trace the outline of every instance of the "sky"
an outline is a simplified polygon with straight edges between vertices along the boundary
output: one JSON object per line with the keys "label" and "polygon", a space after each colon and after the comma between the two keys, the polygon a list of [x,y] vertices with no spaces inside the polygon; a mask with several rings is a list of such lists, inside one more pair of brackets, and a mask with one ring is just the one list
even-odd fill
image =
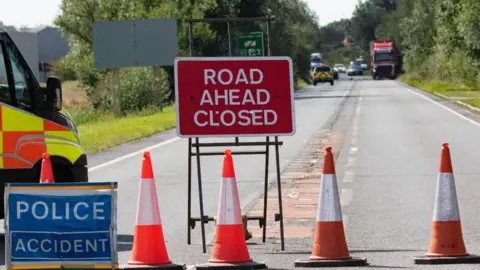
{"label": "sky", "polygon": [[[0,20],[6,25],[22,26],[51,25],[55,17],[59,12],[59,6],[62,0],[0,0]],[[325,25],[333,21],[343,18],[350,18],[358,0],[305,0],[312,10],[314,10],[319,18],[320,25]]]}

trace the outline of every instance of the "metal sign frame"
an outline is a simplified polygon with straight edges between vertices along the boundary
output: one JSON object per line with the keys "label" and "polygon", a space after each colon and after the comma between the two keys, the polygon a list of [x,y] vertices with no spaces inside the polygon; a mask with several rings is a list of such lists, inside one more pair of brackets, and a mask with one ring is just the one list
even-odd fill
{"label": "metal sign frame", "polygon": [[[249,220],[259,220],[259,226],[263,229],[262,236],[262,241],[266,242],[267,200],[269,181],[269,164],[270,146],[275,146],[275,155],[279,209],[279,213],[275,213],[275,221],[280,221],[281,250],[285,251],[282,197],[279,147],[283,145],[283,142],[279,140],[278,136],[274,136],[274,140],[270,142],[270,136],[267,136],[265,141],[249,142],[240,142],[239,137],[235,137],[235,142],[204,143],[200,143],[199,138],[195,137],[195,143],[192,138],[188,138],[188,196],[187,243],[191,245],[191,230],[195,228],[196,222],[200,222],[203,253],[206,253],[205,222],[214,221],[214,217],[210,217],[204,214],[203,203],[203,196],[201,170],[201,156],[220,156],[224,155],[223,151],[213,152],[201,152],[201,147],[228,147],[251,146],[265,146],[265,151],[232,151],[233,155],[265,155],[265,164],[263,212],[263,216],[250,216],[246,218]],[[197,19],[189,18],[185,20],[188,24],[189,42],[189,50],[191,58],[195,56],[194,48],[193,23],[227,23],[227,28],[229,56],[232,57],[231,26],[231,22],[264,22],[266,25],[267,34],[266,38],[267,56],[271,56],[270,35],[270,22],[275,20],[275,17],[252,17],[248,18],[207,18]],[[196,158],[197,175],[199,194],[200,217],[196,218],[192,216],[191,209],[192,205],[192,157]]]}

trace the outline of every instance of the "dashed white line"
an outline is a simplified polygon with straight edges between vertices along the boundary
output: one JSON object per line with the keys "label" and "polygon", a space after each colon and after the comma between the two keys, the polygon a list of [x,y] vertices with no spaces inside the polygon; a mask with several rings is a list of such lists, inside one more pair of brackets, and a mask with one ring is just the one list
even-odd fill
{"label": "dashed white line", "polygon": [[343,182],[348,183],[352,183],[354,179],[354,171],[348,170],[349,171],[345,171],[344,175]]}
{"label": "dashed white line", "polygon": [[341,190],[341,194],[340,201],[342,206],[344,206],[349,205],[353,198],[353,190],[349,188],[345,188]]}

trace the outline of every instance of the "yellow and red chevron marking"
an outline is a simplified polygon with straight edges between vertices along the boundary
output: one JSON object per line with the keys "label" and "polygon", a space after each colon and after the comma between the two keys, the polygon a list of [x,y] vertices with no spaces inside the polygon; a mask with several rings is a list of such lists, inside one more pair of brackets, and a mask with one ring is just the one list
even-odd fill
{"label": "yellow and red chevron marking", "polygon": [[[19,109],[7,105],[1,104],[0,107],[0,168],[30,168],[41,158],[43,153],[60,154],[64,155],[74,163],[74,158],[78,158],[80,149],[76,151],[71,147],[66,146],[58,141],[63,142],[68,141],[74,144],[78,144],[78,140],[72,131],[60,125]],[[49,143],[49,141],[57,141],[57,143]]]}

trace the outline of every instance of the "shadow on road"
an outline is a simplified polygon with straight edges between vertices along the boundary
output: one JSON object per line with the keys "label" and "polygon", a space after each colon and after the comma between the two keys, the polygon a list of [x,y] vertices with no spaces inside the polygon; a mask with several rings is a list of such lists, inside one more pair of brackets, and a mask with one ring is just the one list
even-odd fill
{"label": "shadow on road", "polygon": [[367,268],[381,268],[386,269],[384,268],[391,269],[389,268],[396,269],[400,269],[398,268],[402,269],[404,268],[409,269],[413,269],[413,267],[396,266],[392,266],[376,265],[368,265]]}
{"label": "shadow on road", "polygon": [[424,250],[412,249],[363,249],[365,250],[358,249],[354,249],[352,250],[348,250],[352,253],[377,253],[396,252],[421,252]]}

